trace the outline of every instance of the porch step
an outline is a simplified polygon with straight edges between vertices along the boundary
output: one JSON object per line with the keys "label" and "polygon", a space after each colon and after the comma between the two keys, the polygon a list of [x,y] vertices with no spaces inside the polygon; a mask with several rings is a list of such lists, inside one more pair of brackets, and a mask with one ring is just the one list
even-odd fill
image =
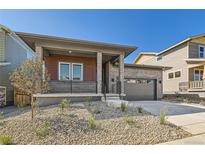
{"label": "porch step", "polygon": [[106,100],[106,104],[107,102],[108,106],[121,107],[121,104],[124,103],[127,105],[128,105],[128,101],[122,100]]}

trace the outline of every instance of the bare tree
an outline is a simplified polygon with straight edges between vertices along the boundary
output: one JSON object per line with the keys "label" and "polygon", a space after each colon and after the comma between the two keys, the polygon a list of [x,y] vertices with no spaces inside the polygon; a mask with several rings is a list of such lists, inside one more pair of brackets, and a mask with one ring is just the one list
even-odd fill
{"label": "bare tree", "polygon": [[18,90],[20,90],[27,94],[31,95],[31,99],[32,115],[32,120],[34,116],[34,105],[35,107],[34,100],[34,94],[43,93],[47,92],[48,90],[48,82],[50,79],[48,72],[45,68],[43,72],[43,64],[40,60],[36,59],[32,59],[30,60],[26,60],[21,66],[14,70],[14,71],[10,76],[11,84]]}

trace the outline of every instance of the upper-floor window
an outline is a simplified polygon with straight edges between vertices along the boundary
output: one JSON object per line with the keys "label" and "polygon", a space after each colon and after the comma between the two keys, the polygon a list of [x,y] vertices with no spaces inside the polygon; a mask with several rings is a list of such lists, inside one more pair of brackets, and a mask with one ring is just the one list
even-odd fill
{"label": "upper-floor window", "polygon": [[174,73],[168,73],[168,79],[170,79],[174,78]]}
{"label": "upper-floor window", "polygon": [[157,61],[161,60],[162,58],[162,56],[157,56]]}
{"label": "upper-floor window", "polygon": [[175,78],[181,77],[181,71],[176,71],[175,74]]}
{"label": "upper-floor window", "polygon": [[204,54],[205,49],[204,51],[204,46],[199,46],[199,58],[204,58],[205,56],[205,52]]}

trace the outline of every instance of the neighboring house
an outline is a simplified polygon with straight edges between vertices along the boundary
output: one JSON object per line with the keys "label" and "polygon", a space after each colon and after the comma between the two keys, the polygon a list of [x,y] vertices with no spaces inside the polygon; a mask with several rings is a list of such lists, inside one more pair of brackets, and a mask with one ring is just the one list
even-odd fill
{"label": "neighboring house", "polygon": [[[46,93],[35,94],[36,98],[41,102],[45,104],[56,103],[65,98],[69,98],[76,101],[81,101],[86,99],[84,98],[90,96],[93,100],[102,99],[115,99],[138,100],[154,100],[162,98],[162,69],[165,67],[136,64],[124,64],[124,59],[138,47],[123,45],[106,43],[73,39],[60,37],[18,32],[9,31],[5,31],[6,45],[4,52],[7,58],[2,61],[4,66],[1,67],[1,73],[0,86],[6,86],[8,93],[8,100],[13,101],[13,89],[10,84],[8,73],[12,72],[17,67],[21,65],[25,59],[35,56],[36,57],[43,62],[43,70],[47,69],[51,79],[49,82],[49,91]],[[33,50],[35,54],[33,56]]]}
{"label": "neighboring house", "polygon": [[9,78],[11,72],[22,64],[24,60],[28,58],[32,58],[34,55],[34,51],[23,41],[19,38],[16,34],[6,27],[2,25],[0,25],[0,87],[5,87],[6,89],[6,99],[8,104],[12,103],[13,101],[13,88],[10,83]]}
{"label": "neighboring house", "polygon": [[[205,81],[204,83],[205,77],[205,35],[200,35],[192,37],[191,37],[184,40],[158,53],[154,58],[146,61],[142,64],[152,65],[165,66],[167,66],[171,68],[163,71],[163,93],[166,94],[182,93],[189,94],[199,94],[199,96],[204,97],[205,97]],[[135,63],[138,64],[138,62]]]}
{"label": "neighboring house", "polygon": [[157,53],[155,52],[142,52],[139,54],[138,55],[134,60],[133,63],[136,64],[141,64],[152,63],[156,61],[156,57]]}

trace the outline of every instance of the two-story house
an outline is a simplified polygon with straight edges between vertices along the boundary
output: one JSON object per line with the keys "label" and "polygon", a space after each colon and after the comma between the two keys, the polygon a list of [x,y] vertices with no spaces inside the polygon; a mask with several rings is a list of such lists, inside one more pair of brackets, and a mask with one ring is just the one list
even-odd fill
{"label": "two-story house", "polygon": [[[200,35],[188,38],[156,54],[150,53],[149,52],[145,53],[144,52],[138,55],[134,61],[135,64],[141,64],[154,65],[167,66],[171,68],[163,71],[163,94],[164,94],[185,93],[199,94],[200,97],[205,97],[205,35]],[[149,58],[146,56],[149,55]]]}

